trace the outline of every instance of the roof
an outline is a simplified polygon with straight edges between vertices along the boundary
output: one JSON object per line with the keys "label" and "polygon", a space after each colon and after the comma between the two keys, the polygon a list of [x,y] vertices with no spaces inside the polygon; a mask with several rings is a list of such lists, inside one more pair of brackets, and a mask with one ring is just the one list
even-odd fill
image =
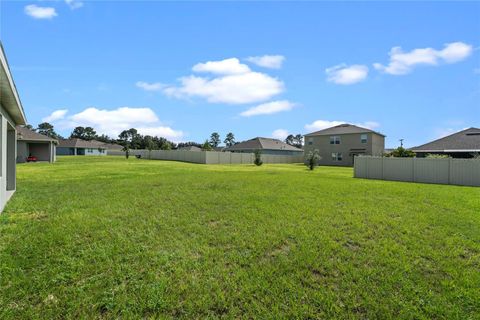
{"label": "roof", "polygon": [[261,137],[257,137],[252,139],[239,143],[225,149],[226,151],[245,150],[276,150],[293,151],[302,152],[303,150],[290,145],[276,139],[266,138]]}
{"label": "roof", "polygon": [[433,141],[410,149],[416,152],[480,152],[480,128],[472,127],[453,134]]}
{"label": "roof", "polygon": [[192,145],[192,146],[179,147],[177,150],[188,151],[202,151],[202,149],[200,147]]}
{"label": "roof", "polygon": [[106,147],[105,143],[99,141],[93,140],[89,141],[76,138],[72,139],[59,140],[58,148],[59,147],[80,148],[93,148],[106,149]]}
{"label": "roof", "polygon": [[122,150],[123,148],[123,146],[118,144],[112,143],[103,143],[103,146],[108,150]]}
{"label": "roof", "polygon": [[0,41],[0,101],[2,105],[6,110],[9,114],[16,125],[26,125],[26,119],[22,105],[12,76],[10,70],[3,48],[3,46]]}
{"label": "roof", "polygon": [[368,133],[374,133],[379,135],[383,137],[385,137],[386,136],[382,134],[373,130],[365,128],[350,124],[344,123],[346,124],[341,124],[336,126],[325,129],[304,135],[307,136],[311,136],[332,135],[351,134]]}
{"label": "roof", "polygon": [[22,141],[49,141],[56,142],[57,140],[48,136],[38,133],[29,129],[25,127],[19,126],[16,127],[17,133],[17,140]]}

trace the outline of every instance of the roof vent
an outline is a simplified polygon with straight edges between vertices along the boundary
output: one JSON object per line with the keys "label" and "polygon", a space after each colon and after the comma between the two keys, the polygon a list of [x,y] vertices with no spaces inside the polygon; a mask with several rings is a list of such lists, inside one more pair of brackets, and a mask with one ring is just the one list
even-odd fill
{"label": "roof vent", "polygon": [[467,136],[473,136],[480,135],[480,132],[474,132],[470,133],[466,133]]}

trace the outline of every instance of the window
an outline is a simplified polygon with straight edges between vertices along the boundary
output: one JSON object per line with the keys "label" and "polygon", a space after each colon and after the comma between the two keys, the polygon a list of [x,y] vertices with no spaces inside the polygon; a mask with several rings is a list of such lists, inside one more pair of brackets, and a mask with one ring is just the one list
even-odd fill
{"label": "window", "polygon": [[340,136],[330,136],[330,144],[340,144]]}
{"label": "window", "polygon": [[313,143],[313,137],[309,137],[308,140],[308,145],[312,145]]}
{"label": "window", "polygon": [[88,151],[89,153],[93,153],[93,149],[91,148],[89,148]]}
{"label": "window", "polygon": [[343,157],[342,159],[342,153],[332,153],[332,160],[335,161],[342,161]]}
{"label": "window", "polygon": [[362,144],[363,143],[367,143],[367,134],[361,134],[360,139]]}

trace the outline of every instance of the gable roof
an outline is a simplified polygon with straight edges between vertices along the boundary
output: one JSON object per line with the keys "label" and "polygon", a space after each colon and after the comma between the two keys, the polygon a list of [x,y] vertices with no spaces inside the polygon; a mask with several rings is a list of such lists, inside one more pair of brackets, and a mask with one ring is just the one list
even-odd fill
{"label": "gable roof", "polygon": [[59,140],[58,148],[59,147],[82,148],[89,148],[106,149],[106,147],[104,143],[99,141],[93,140],[89,141],[76,138],[72,139]]}
{"label": "gable roof", "polygon": [[304,135],[307,136],[311,136],[332,135],[351,134],[368,133],[374,133],[379,135],[383,137],[385,137],[386,136],[378,132],[365,128],[350,124],[344,123],[346,124],[342,124],[332,127],[321,130]]}
{"label": "gable roof", "polygon": [[416,152],[457,152],[480,152],[480,128],[472,127],[453,134],[433,141],[410,149]]}
{"label": "gable roof", "polygon": [[0,101],[2,106],[4,107],[11,117],[15,124],[23,125],[26,124],[26,119],[24,111],[9,67],[8,62],[3,49],[3,46],[0,41]]}
{"label": "gable roof", "polygon": [[266,138],[261,137],[257,137],[252,139],[239,143],[225,149],[226,151],[245,150],[278,150],[293,151],[302,152],[303,150],[290,145],[276,139]]}
{"label": "gable roof", "polygon": [[56,142],[57,140],[48,136],[38,133],[29,129],[25,127],[19,126],[16,127],[17,133],[17,140],[22,141],[44,141],[46,142],[51,141]]}

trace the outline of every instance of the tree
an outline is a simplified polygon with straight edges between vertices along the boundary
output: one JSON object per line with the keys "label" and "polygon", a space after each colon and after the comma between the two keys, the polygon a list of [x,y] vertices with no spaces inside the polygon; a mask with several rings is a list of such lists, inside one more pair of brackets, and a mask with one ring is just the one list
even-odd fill
{"label": "tree", "polygon": [[82,139],[90,141],[96,139],[97,135],[95,129],[91,127],[86,127],[84,131],[84,135]]}
{"label": "tree", "polygon": [[149,158],[151,158],[151,151],[155,148],[155,144],[152,137],[148,135],[145,135],[143,141],[144,139],[144,143],[145,147],[149,152]]}
{"label": "tree", "polygon": [[286,144],[290,145],[294,145],[294,136],[291,134],[290,134],[286,137],[285,142]]}
{"label": "tree", "polygon": [[212,147],[208,140],[206,140],[202,146],[202,150],[205,151],[211,151],[212,149]]}
{"label": "tree", "polygon": [[125,154],[126,159],[129,159],[130,149],[127,143],[122,149],[123,152],[124,150]]}
{"label": "tree", "polygon": [[101,135],[96,137],[96,141],[97,140],[101,142],[108,143],[114,143],[115,141],[107,135],[103,134]]}
{"label": "tree", "polygon": [[131,129],[122,131],[119,135],[120,144],[124,146],[128,146],[130,148],[136,149],[136,148],[139,143],[139,135],[136,129],[132,128]]}
{"label": "tree", "polygon": [[42,122],[44,123],[39,124],[37,130],[38,133],[48,136],[52,138],[57,139],[60,137],[55,131],[53,125],[47,122]]}
{"label": "tree", "polygon": [[412,150],[407,150],[401,146],[396,149],[395,149],[387,156],[394,157],[414,157],[416,156],[415,152],[411,151]]}
{"label": "tree", "polygon": [[315,166],[317,166],[319,161],[320,159],[321,161],[321,157],[319,154],[319,150],[316,149],[309,152],[306,157],[306,164],[310,170],[314,170]]}
{"label": "tree", "polygon": [[78,126],[74,128],[70,136],[70,139],[76,138],[83,139],[83,137],[85,133],[85,128],[82,126]]}
{"label": "tree", "polygon": [[225,139],[224,142],[228,148],[229,147],[230,147],[234,145],[235,143],[235,139],[234,134],[230,132],[230,133],[227,134]]}
{"label": "tree", "polygon": [[36,129],[34,129],[32,125],[28,124],[24,127],[27,129],[31,130],[32,131],[36,131]]}
{"label": "tree", "polygon": [[302,148],[303,144],[303,136],[300,134],[298,134],[293,137],[293,145],[298,148]]}
{"label": "tree", "polygon": [[258,150],[258,149],[254,151],[254,163],[256,166],[260,166],[264,163],[263,162],[261,158],[261,152],[262,154],[261,150]]}
{"label": "tree", "polygon": [[212,147],[216,147],[220,144],[221,140],[220,141],[220,136],[217,132],[213,132],[210,137],[210,141],[209,142]]}

